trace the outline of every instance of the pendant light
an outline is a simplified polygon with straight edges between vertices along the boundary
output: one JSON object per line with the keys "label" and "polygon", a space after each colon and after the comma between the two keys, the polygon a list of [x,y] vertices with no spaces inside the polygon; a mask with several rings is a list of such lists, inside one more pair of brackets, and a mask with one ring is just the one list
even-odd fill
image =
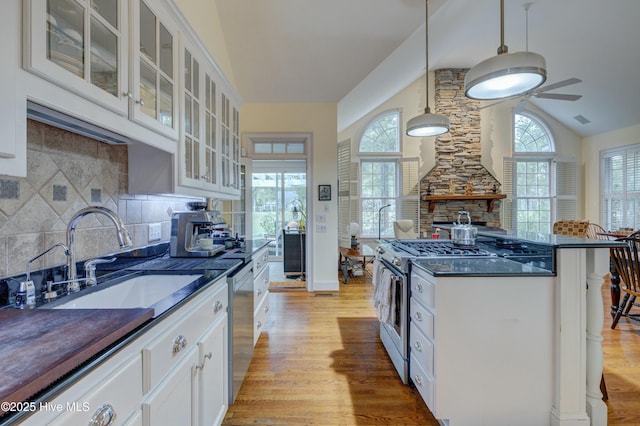
{"label": "pendant light", "polygon": [[501,44],[497,51],[497,56],[487,59],[473,67],[465,76],[465,95],[471,99],[488,100],[507,98],[528,92],[542,85],[546,80],[546,60],[540,55],[529,51],[522,52],[508,53],[508,49],[504,42],[504,0],[501,0],[500,22],[501,26]]}
{"label": "pendant light", "polygon": [[426,96],[425,101],[426,105],[424,114],[414,117],[407,122],[406,131],[407,136],[422,137],[434,136],[448,132],[450,127],[450,122],[448,118],[439,114],[431,114],[429,106],[429,94],[428,89],[429,85],[428,76],[429,71],[428,62],[428,49],[429,45],[428,38],[428,22],[429,18],[428,11],[428,0],[425,0],[425,13],[426,17],[425,26],[426,41],[425,72],[425,86]]}

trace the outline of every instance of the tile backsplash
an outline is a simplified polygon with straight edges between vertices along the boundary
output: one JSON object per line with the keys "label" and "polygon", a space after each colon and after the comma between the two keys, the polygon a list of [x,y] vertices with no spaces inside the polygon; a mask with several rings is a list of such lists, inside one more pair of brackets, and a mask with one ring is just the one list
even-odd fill
{"label": "tile backsplash", "polygon": [[[127,146],[107,144],[34,121],[29,120],[27,124],[27,178],[17,178],[0,174],[0,277],[24,273],[27,261],[57,243],[66,243],[66,226],[74,214],[83,208],[92,205],[104,206],[118,213],[132,237],[136,248],[148,245],[148,224],[161,223],[161,241],[169,241],[171,211],[186,210],[185,203],[195,199],[175,196],[133,195],[127,193],[128,171]],[[103,215],[88,215],[80,220],[76,233],[76,251],[78,260],[100,256],[120,250],[113,223]],[[67,263],[62,249],[56,249],[31,264],[33,270]]]}

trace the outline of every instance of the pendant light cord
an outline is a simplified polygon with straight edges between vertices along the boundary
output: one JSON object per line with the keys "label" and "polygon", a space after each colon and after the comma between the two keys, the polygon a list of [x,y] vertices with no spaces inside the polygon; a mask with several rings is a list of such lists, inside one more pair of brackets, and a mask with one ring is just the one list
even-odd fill
{"label": "pendant light cord", "polygon": [[497,49],[497,53],[500,54],[507,53],[509,48],[505,45],[504,40],[504,0],[500,0],[500,39],[501,39],[499,48]]}
{"label": "pendant light cord", "polygon": [[428,11],[428,0],[425,0],[425,18],[426,16],[425,23],[425,90],[426,94],[425,105],[426,105],[425,110],[425,114],[430,114],[429,99],[429,93],[428,68],[429,46],[428,36],[429,32],[429,26],[428,22],[429,18]]}

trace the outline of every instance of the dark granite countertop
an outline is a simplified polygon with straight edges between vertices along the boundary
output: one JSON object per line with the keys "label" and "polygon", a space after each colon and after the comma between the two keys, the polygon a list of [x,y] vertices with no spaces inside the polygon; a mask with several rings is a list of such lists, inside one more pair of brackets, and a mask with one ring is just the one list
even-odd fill
{"label": "dark granite countertop", "polygon": [[553,272],[540,268],[517,262],[499,257],[480,257],[476,258],[466,257],[461,257],[457,258],[444,258],[416,259],[410,260],[413,266],[422,269],[435,276],[544,276],[555,276]]}

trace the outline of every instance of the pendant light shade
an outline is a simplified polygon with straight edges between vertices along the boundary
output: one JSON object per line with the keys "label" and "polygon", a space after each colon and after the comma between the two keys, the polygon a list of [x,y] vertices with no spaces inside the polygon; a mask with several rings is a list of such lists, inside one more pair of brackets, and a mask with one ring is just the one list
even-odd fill
{"label": "pendant light shade", "polygon": [[407,136],[420,137],[436,136],[448,132],[450,128],[450,122],[448,118],[439,114],[432,114],[428,105],[429,99],[429,94],[428,89],[429,85],[428,76],[429,71],[428,60],[428,48],[429,44],[428,37],[428,21],[429,17],[428,12],[428,0],[425,0],[425,14],[426,18],[425,23],[426,44],[425,67],[425,89],[426,95],[425,100],[426,106],[424,114],[414,117],[407,122],[406,129]]}
{"label": "pendant light shade", "polygon": [[442,115],[430,113],[427,107],[424,114],[414,117],[407,122],[406,129],[407,136],[422,137],[434,136],[448,132],[450,128],[450,122],[448,118]]}
{"label": "pendant light shade", "polygon": [[541,55],[531,52],[522,52],[508,53],[508,48],[504,44],[504,0],[501,0],[501,45],[498,49],[498,54],[477,64],[465,75],[465,95],[470,98],[481,100],[493,100],[511,97],[528,92],[542,85],[546,80],[546,61]]}

